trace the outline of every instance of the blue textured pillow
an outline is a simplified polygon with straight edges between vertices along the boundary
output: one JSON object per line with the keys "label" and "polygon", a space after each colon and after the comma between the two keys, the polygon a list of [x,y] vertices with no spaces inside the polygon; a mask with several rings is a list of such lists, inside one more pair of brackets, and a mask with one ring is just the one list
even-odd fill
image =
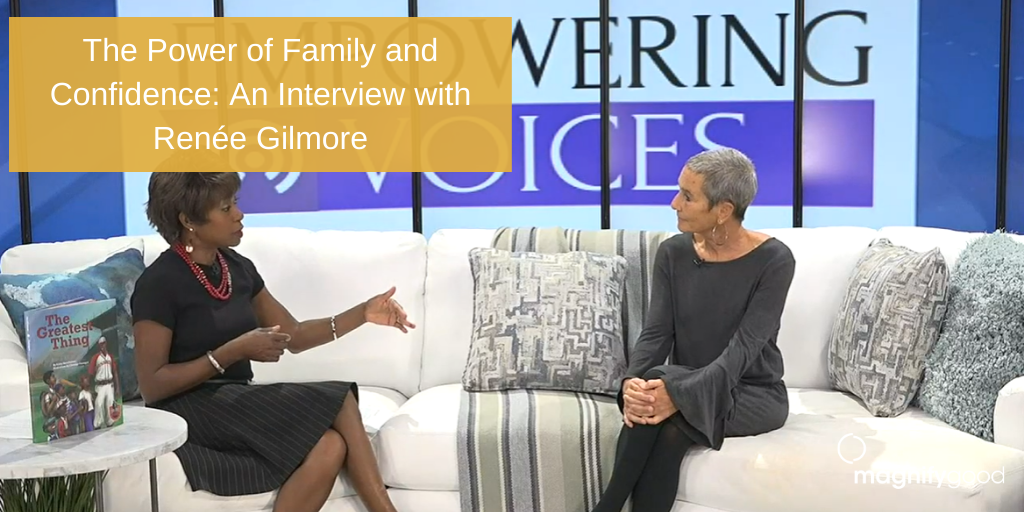
{"label": "blue textured pillow", "polygon": [[134,361],[134,340],[130,309],[130,299],[136,281],[145,269],[145,265],[140,243],[139,248],[129,248],[109,256],[104,261],[90,266],[58,273],[44,274],[0,274],[0,300],[10,317],[23,346],[25,342],[24,324],[26,311],[77,299],[116,299],[118,303],[117,314],[117,327],[122,335],[119,352],[119,376],[123,399],[127,401],[140,398]]}
{"label": "blue textured pillow", "polygon": [[925,411],[955,428],[989,441],[993,440],[993,415],[998,392],[1006,383],[1024,374],[1024,245],[1001,232],[980,237],[966,246],[951,274],[949,304],[944,327],[935,346],[927,357],[924,378],[918,400]]}

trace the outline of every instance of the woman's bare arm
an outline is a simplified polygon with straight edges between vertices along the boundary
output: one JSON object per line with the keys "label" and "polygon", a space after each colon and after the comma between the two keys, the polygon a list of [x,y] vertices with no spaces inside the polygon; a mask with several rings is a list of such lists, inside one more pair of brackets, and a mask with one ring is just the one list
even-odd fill
{"label": "woman's bare arm", "polygon": [[[205,355],[187,362],[172,364],[168,363],[169,353],[172,337],[172,331],[159,323],[151,321],[138,321],[134,326],[136,371],[138,376],[140,392],[145,402],[151,404],[188,390],[220,374]],[[224,369],[244,358],[238,345],[230,342],[213,351],[213,356]]]}
{"label": "woman's bare arm", "polygon": [[264,288],[253,298],[253,306],[261,326],[267,327],[274,326],[280,326],[280,332],[289,334],[291,339],[288,345],[288,350],[293,353],[299,353],[333,341],[336,333],[339,338],[363,325],[366,321],[365,314],[365,303],[358,304],[341,313],[335,317],[333,332],[330,317],[301,321],[296,320],[292,314],[272,295],[268,289]]}

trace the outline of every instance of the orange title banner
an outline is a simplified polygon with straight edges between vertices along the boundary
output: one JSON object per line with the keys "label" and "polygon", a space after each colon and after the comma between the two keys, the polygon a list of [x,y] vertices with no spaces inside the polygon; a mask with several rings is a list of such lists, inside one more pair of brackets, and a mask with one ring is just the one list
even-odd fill
{"label": "orange title banner", "polygon": [[248,168],[285,164],[289,170],[315,172],[427,172],[508,171],[511,167],[511,18],[292,18],[10,18],[10,144],[12,172],[152,172],[174,152],[213,151],[235,163],[244,158]]}

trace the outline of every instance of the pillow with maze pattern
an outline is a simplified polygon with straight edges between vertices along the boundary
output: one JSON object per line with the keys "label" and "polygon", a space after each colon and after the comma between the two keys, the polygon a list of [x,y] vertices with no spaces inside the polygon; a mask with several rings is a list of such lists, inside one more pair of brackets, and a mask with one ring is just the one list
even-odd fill
{"label": "pillow with maze pattern", "polygon": [[579,251],[556,253],[514,252],[491,248],[476,248],[469,255],[474,282],[474,303],[471,345],[463,376],[463,387],[468,391],[492,391],[518,389],[539,389],[579,392],[616,396],[621,387],[621,379],[627,368],[623,337],[623,302],[626,274],[626,260],[621,256]]}
{"label": "pillow with maze pattern", "polygon": [[884,417],[900,416],[909,407],[922,382],[926,357],[938,339],[947,307],[948,268],[938,247],[926,252],[917,252],[908,248],[894,245],[888,239],[880,239],[869,247],[859,260],[848,282],[846,294],[836,317],[829,342],[828,369],[832,387],[859,397],[874,416]]}

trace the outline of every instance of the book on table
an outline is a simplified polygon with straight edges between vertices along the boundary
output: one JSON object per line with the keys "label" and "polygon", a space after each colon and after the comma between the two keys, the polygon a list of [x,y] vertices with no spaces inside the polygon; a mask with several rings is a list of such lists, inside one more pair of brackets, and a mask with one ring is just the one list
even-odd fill
{"label": "book on table", "polygon": [[126,336],[117,329],[117,304],[115,299],[70,301],[50,306],[28,310],[25,314],[25,330],[29,377],[30,408],[34,443],[45,443],[85,433],[114,427],[123,424],[123,403],[118,373],[120,346]]}

